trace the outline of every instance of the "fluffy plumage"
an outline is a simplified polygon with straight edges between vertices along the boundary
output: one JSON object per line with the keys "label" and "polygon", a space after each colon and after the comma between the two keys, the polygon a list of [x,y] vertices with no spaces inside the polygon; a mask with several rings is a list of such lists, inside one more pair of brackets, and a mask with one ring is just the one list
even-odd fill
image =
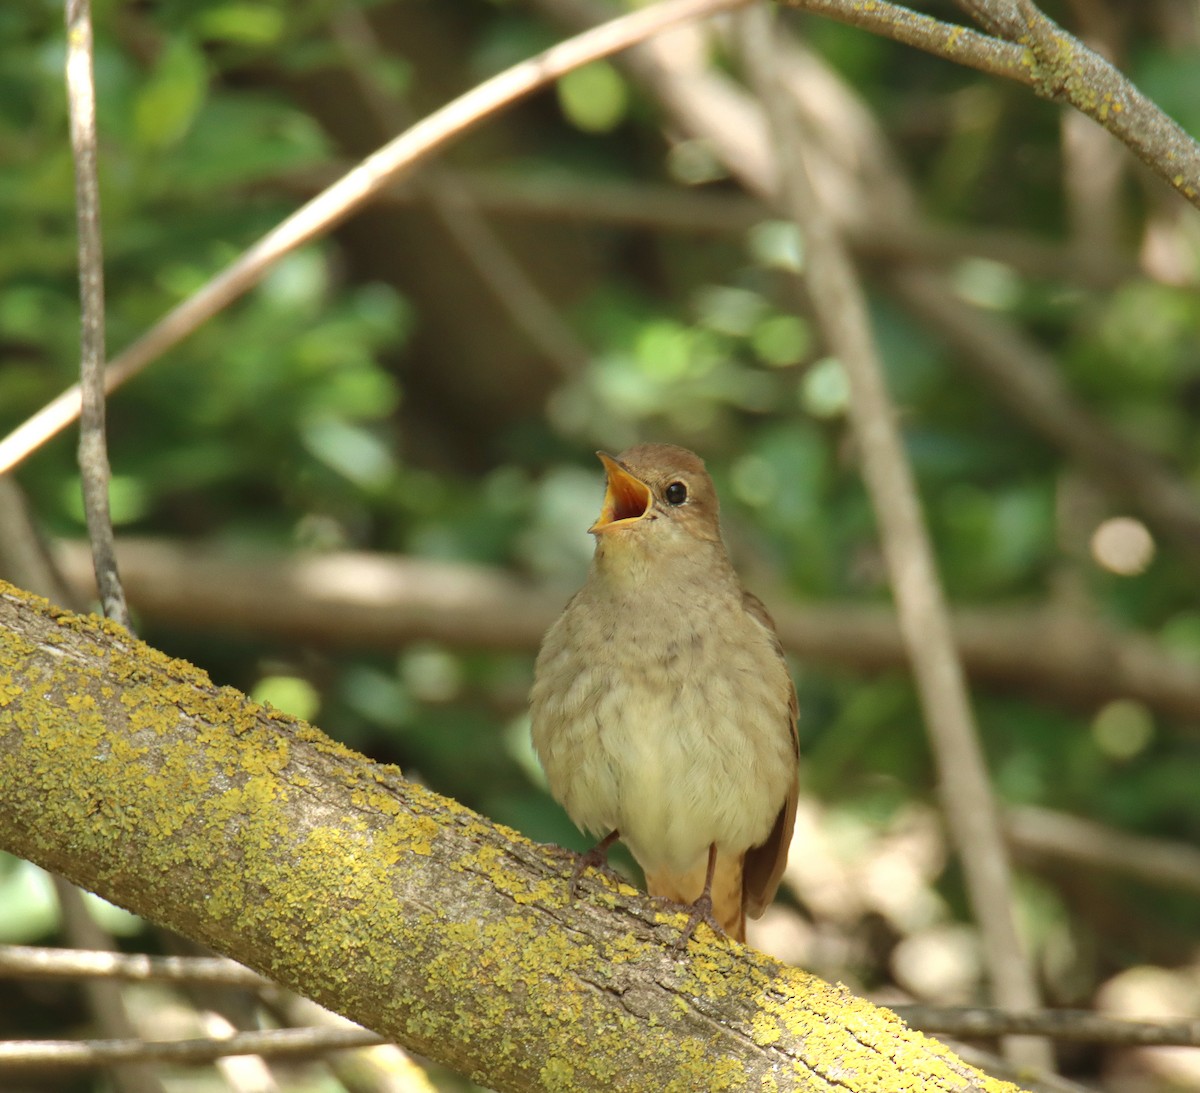
{"label": "fluffy plumage", "polygon": [[728,559],[720,532],[718,499],[702,461],[690,451],[670,445],[647,444],[628,449],[615,460],[601,454],[609,476],[604,508],[592,530],[597,544],[588,579],[547,634],[538,657],[531,699],[533,741],[554,795],[579,827],[599,837],[617,831],[646,873],[649,892],[687,904],[703,898],[710,846],[717,848],[712,893],[713,914],[729,935],[744,939],[744,914],[758,916],[773,898],[785,862],[795,816],[797,762],[795,693],[770,617],[757,599],[744,591]]}

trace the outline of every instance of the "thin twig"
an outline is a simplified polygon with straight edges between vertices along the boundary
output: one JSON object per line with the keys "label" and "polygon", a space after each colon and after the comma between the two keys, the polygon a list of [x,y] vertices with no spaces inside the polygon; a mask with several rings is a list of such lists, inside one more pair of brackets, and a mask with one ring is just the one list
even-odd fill
{"label": "thin twig", "polygon": [[[371,155],[340,180],[300,208],[242,253],[237,259],[171,311],[110,363],[105,373],[106,390],[111,393],[260,281],[273,264],[292,250],[327,233],[401,175],[440,152],[489,117],[583,65],[618,52],[678,24],[742,6],[749,0],[665,0],[650,7],[636,10],[574,36],[476,86],[428,116]],[[0,441],[0,474],[4,474],[77,418],[81,404],[78,384],[61,394]]]}
{"label": "thin twig", "polygon": [[171,1041],[147,1041],[135,1039],[76,1041],[12,1041],[0,1043],[0,1071],[33,1068],[48,1070],[110,1066],[117,1063],[160,1062],[175,1065],[201,1065],[229,1056],[250,1055],[297,1058],[318,1055],[328,1051],[370,1047],[386,1042],[377,1034],[361,1028],[298,1028],[239,1033],[226,1039],[198,1039]]}
{"label": "thin twig", "polygon": [[130,622],[117,567],[109,501],[110,470],[106,445],[104,382],[105,338],[103,262],[97,170],[96,121],[90,0],[66,0],[67,53],[66,76],[75,177],[81,308],[81,412],[78,456],[85,513],[102,607],[105,615],[129,629]]}
{"label": "thin twig", "polygon": [[1029,0],[958,0],[959,5],[993,33],[991,37],[954,24],[945,23],[885,0],[780,0],[786,6],[816,13],[926,51],[949,61],[1014,80],[1032,88],[1039,96],[1075,107],[1118,137],[1131,151],[1194,206],[1200,208],[1200,144],[1132,84],[1119,70],[1049,19]]}
{"label": "thin twig", "polygon": [[781,5],[817,14],[924,51],[961,65],[1030,85],[1034,81],[1024,61],[1021,47],[957,24],[945,22],[886,0],[873,0],[868,4],[847,0],[780,0]]}
{"label": "thin twig", "polygon": [[[1038,1006],[1038,989],[1016,928],[1007,854],[940,582],[912,474],[885,385],[862,290],[847,253],[822,211],[810,178],[801,141],[778,75],[773,34],[767,9],[756,6],[742,16],[745,63],[765,110],[777,153],[782,203],[807,240],[806,285],[824,341],[846,369],[851,389],[851,417],[864,475],[879,527],[901,625],[939,771],[943,803],[958,850],[972,909],[981,931],[986,963],[996,999],[1004,1008],[1025,1009]],[[1016,1042],[1011,1048],[1024,1061],[1047,1070],[1051,1056],[1047,1044]]]}
{"label": "thin twig", "polygon": [[1037,859],[1078,864],[1134,879],[1143,883],[1200,896],[1200,850],[1192,844],[1134,835],[1084,818],[1035,806],[1022,806],[1008,810],[1004,819],[1006,831],[1014,849]]}
{"label": "thin twig", "polygon": [[272,986],[271,981],[234,961],[218,957],[151,956],[107,951],[12,945],[0,945],[0,978],[39,979],[74,979],[108,978],[139,982],[153,981],[197,985],[256,988]]}
{"label": "thin twig", "polygon": [[[638,229],[706,234],[742,233],[772,215],[768,207],[748,194],[687,189],[680,186],[609,179],[556,177],[527,180],[496,170],[459,171],[442,168],[438,177],[451,185],[438,191],[441,202],[453,212],[471,205],[491,216],[540,218]],[[873,265],[915,261],[943,267],[976,256],[1004,264],[1033,280],[1063,280],[1091,288],[1110,289],[1144,274],[1134,262],[1112,253],[1079,254],[1069,247],[1014,230],[963,229],[922,223],[897,223],[873,215],[875,210],[867,209],[861,222],[840,225],[855,256]],[[331,164],[287,172],[265,188],[306,195],[318,192],[344,172]],[[411,180],[390,185],[380,194],[379,201],[410,208],[428,200],[426,191]]]}
{"label": "thin twig", "polygon": [[[137,1037],[140,1031],[132,1020],[119,982],[104,978],[92,978],[83,984],[83,993],[93,1018],[95,1031],[108,1038],[128,1039]],[[54,887],[58,900],[66,938],[70,944],[86,950],[96,951],[112,946],[112,938],[92,917],[81,890],[62,877],[53,876]],[[137,1061],[115,1061],[111,1068],[111,1077],[117,1093],[163,1093],[164,1087],[154,1068]]]}
{"label": "thin twig", "polygon": [[[455,173],[433,162],[412,180],[449,236],[479,278],[516,327],[562,374],[573,374],[587,363],[590,353],[481,212],[472,195]],[[346,59],[345,67],[384,132],[396,132],[412,124],[406,104],[388,91],[369,75],[383,53],[366,14],[349,5],[338,12],[331,21],[334,40]]]}
{"label": "thin twig", "polygon": [[986,379],[996,393],[1033,428],[1056,444],[1109,493],[1122,498],[1194,561],[1200,559],[1200,501],[1188,483],[1165,467],[1159,459],[1092,415],[1067,386],[1053,358],[1010,324],[954,297],[932,272],[910,269],[887,277],[893,293],[954,350],[961,363]]}
{"label": "thin twig", "polygon": [[[342,648],[393,649],[406,642],[432,640],[452,648],[533,651],[564,605],[565,590],[534,585],[497,568],[399,555],[345,552],[306,557],[279,551],[248,559],[226,549],[154,539],[123,539],[119,556],[132,604],[151,622],[193,632],[248,635]],[[1068,707],[1089,710],[1116,698],[1134,698],[1164,716],[1200,725],[1200,666],[1175,656],[1148,635],[1118,631],[1103,620],[1036,610],[956,610],[953,620],[956,641],[973,680],[1005,689],[1018,688]],[[903,666],[906,654],[892,610],[843,600],[794,606],[784,594],[769,596],[782,642],[800,658],[871,674]],[[94,593],[86,544],[58,542],[54,554],[69,585],[84,600]]]}
{"label": "thin twig", "polygon": [[982,1007],[939,1007],[913,1004],[889,1007],[909,1024],[926,1032],[965,1038],[990,1038],[1017,1034],[1044,1036],[1057,1040],[1100,1043],[1116,1046],[1161,1046],[1200,1047],[1200,1020],[1161,1022],[1120,1019],[1085,1011],[1063,1010],[1045,1010],[1014,1012]]}

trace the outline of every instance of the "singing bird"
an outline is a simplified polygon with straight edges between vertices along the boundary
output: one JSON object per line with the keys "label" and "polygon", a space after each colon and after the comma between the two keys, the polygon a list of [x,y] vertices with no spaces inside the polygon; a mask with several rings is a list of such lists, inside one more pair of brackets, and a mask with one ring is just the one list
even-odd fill
{"label": "singing bird", "polygon": [[533,742],[553,795],[578,827],[602,840],[575,872],[602,860],[612,842],[620,837],[644,870],[649,893],[693,908],[680,944],[685,944],[701,919],[744,942],[746,914],[758,918],[774,897],[786,860],[796,812],[798,756],[796,695],[771,618],[760,601],[742,588],[721,538],[717,493],[701,459],[686,449],[668,444],[639,444],[614,457],[597,452],[608,477],[601,514],[590,529],[596,545],[588,578],[543,639],[530,698]]}

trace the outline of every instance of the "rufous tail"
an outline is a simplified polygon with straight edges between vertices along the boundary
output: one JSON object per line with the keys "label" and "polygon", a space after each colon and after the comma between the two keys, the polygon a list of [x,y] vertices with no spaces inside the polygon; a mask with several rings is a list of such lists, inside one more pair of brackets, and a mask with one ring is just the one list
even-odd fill
{"label": "rufous tail", "polygon": [[[728,937],[745,942],[746,918],[743,906],[742,881],[743,856],[717,853],[711,892],[713,915]],[[708,863],[706,855],[693,869],[681,874],[664,870],[646,873],[647,888],[650,894],[684,905],[692,905],[703,896]]]}

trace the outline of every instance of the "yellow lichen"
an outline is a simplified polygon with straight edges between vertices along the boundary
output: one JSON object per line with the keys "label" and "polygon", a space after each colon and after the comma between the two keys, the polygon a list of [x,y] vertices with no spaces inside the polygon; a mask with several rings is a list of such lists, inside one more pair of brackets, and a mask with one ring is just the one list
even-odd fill
{"label": "yellow lichen", "polygon": [[[191,669],[139,645],[120,629],[58,613],[46,626],[63,645],[94,643],[104,656],[94,663],[61,656],[0,627],[0,730],[17,728],[0,749],[0,780],[6,795],[0,840],[101,889],[108,897],[185,931],[422,1051],[450,1043],[481,1079],[519,1074],[548,1088],[614,1087],[627,1077],[630,1059],[644,1060],[648,1072],[674,1074],[660,1088],[722,1090],[787,1086],[787,1060],[759,1084],[733,1056],[714,1054],[713,1037],[695,1019],[723,999],[759,1001],[747,1031],[760,1049],[801,1044],[805,1058],[794,1067],[809,1086],[814,1066],[861,1077],[860,1088],[898,1089],[897,1068],[910,1072],[913,1088],[962,1087],[962,1067],[941,1048],[843,989],[746,954],[703,928],[661,982],[642,975],[639,965],[662,959],[641,929],[589,940],[581,929],[564,929],[540,907],[562,916],[570,885],[565,875],[531,875],[518,856],[529,853],[529,841],[504,838],[483,819],[328,741],[314,729],[265,711]],[[654,1000],[645,1018],[611,1004],[628,982],[638,982]],[[613,904],[633,895],[632,889],[596,885],[595,899]],[[439,883],[464,897],[448,909],[431,896]],[[33,822],[46,814],[50,801],[55,825]],[[660,916],[675,929],[683,925],[678,914]],[[991,1093],[1006,1087],[978,1080]]]}

